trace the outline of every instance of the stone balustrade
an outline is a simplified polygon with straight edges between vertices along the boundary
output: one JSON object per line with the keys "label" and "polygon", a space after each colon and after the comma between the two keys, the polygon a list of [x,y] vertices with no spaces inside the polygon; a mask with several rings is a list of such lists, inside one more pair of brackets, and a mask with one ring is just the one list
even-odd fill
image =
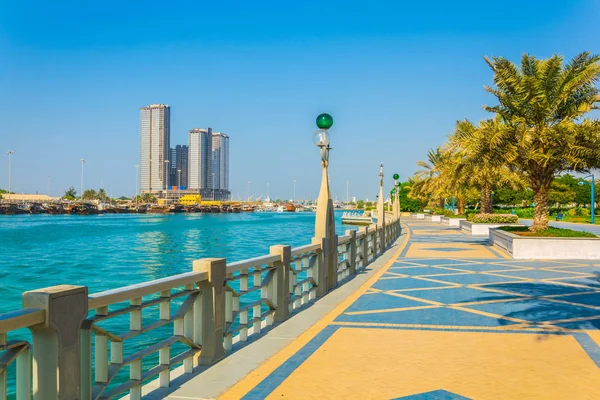
{"label": "stone balustrade", "polygon": [[[390,214],[383,226],[372,225],[356,231],[346,231],[344,236],[313,239],[313,243],[295,248],[284,245],[271,246],[269,254],[229,264],[222,258],[194,260],[191,272],[89,295],[85,286],[62,285],[23,293],[23,309],[0,315],[0,400],[6,399],[9,379],[18,399],[89,399],[109,399],[129,393],[129,399],[141,399],[143,385],[156,378],[162,388],[171,385],[175,368],[180,373],[191,374],[197,365],[210,365],[225,357],[236,344],[261,335],[262,330],[283,321],[329,291],[332,282],[339,285],[367,266],[391,245],[401,234],[400,220]],[[7,340],[12,332],[24,328],[31,330],[32,343],[22,340]],[[337,249],[337,257],[330,258],[326,253],[330,249]],[[6,374],[13,363],[15,373]],[[331,258],[338,265],[326,265]],[[328,246],[328,240],[334,240],[335,246]]]}

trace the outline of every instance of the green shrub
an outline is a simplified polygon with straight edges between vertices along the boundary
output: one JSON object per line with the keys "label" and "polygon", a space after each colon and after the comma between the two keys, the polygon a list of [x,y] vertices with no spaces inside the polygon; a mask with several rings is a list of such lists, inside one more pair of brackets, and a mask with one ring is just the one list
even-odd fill
{"label": "green shrub", "polygon": [[472,217],[478,213],[478,211],[474,210],[465,210],[465,213],[464,213],[467,219],[468,220],[470,221]]}
{"label": "green shrub", "polygon": [[471,222],[476,223],[492,223],[496,224],[501,223],[518,223],[518,216],[511,214],[477,214],[472,216]]}
{"label": "green shrub", "polygon": [[583,217],[590,216],[590,210],[586,208],[582,208],[578,207],[576,208],[572,208],[567,211],[567,215],[574,217]]}
{"label": "green shrub", "polygon": [[439,208],[437,208],[433,210],[433,215],[441,215],[443,216],[450,217],[454,215],[452,211],[450,210]]}
{"label": "green shrub", "polygon": [[523,208],[519,209],[516,209],[515,211],[515,215],[516,215],[520,218],[526,218],[530,219],[534,217],[534,208]]}

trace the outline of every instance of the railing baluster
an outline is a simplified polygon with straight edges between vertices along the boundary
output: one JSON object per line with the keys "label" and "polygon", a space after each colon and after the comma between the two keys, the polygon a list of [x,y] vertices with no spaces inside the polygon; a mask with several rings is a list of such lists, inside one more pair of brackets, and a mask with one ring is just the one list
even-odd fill
{"label": "railing baluster", "polygon": [[135,381],[139,381],[141,384],[136,385],[130,389],[130,400],[141,400],[142,390],[141,382],[142,376],[142,364],[141,360],[134,360],[129,366],[130,376],[130,380]]}
{"label": "railing baluster", "polygon": [[30,400],[31,396],[31,354],[29,346],[24,350],[17,356],[16,363],[16,400]]}
{"label": "railing baluster", "polygon": [[[97,333],[94,335],[95,343],[95,381],[99,383],[108,383],[108,336],[104,334]],[[108,314],[108,307],[103,307],[96,309],[95,314],[97,316],[104,316]]]}
{"label": "railing baluster", "polygon": [[[234,297],[233,296],[233,292],[230,288],[226,286],[225,297],[225,323],[229,324],[233,323],[233,312],[234,308],[233,301]],[[232,342],[233,338],[231,332],[226,332],[224,336],[224,347],[226,351],[232,350]],[[232,279],[233,274],[229,273],[226,275],[226,279]]]}
{"label": "railing baluster", "polygon": [[[139,381],[130,391],[130,396],[132,400],[141,399],[142,388],[142,383],[141,379],[142,373],[142,363],[140,359],[130,364],[130,380]],[[140,331],[142,327],[142,309],[138,308],[130,313],[130,330],[135,331]],[[134,307],[138,307],[142,305],[142,297],[130,300],[130,306]]]}
{"label": "railing baluster", "polygon": [[[247,341],[248,333],[248,310],[245,310],[240,313],[239,322],[241,326],[239,336],[239,341]],[[240,296],[248,291],[248,269],[243,269],[245,270],[240,271]]]}
{"label": "railing baluster", "polygon": [[[253,334],[259,334],[261,331],[261,304],[253,306],[253,321],[254,319],[253,328]],[[261,287],[262,285],[261,270],[261,266],[255,266],[253,269],[253,281],[255,287]],[[263,294],[263,288],[261,288],[261,299]]]}

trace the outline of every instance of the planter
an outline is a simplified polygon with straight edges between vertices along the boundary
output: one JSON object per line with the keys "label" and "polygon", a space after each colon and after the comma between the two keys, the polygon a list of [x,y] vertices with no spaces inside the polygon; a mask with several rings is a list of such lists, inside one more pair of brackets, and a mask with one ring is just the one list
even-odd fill
{"label": "planter", "polygon": [[466,218],[455,218],[445,217],[441,217],[441,223],[451,226],[458,227],[460,227],[460,222],[462,221],[466,221]]}
{"label": "planter", "polygon": [[441,220],[442,216],[440,215],[432,215],[431,217],[431,221],[434,222],[441,222]]}
{"label": "planter", "polygon": [[497,228],[501,226],[523,226],[522,224],[490,223],[474,223],[464,220],[460,220],[460,227],[463,232],[468,233],[472,235],[483,236],[489,236],[490,229]]}
{"label": "planter", "polygon": [[432,215],[428,214],[426,215],[425,216],[425,220],[431,221],[432,219]]}
{"label": "planter", "polygon": [[425,219],[425,214],[419,213],[416,214],[416,219]]}
{"label": "planter", "polygon": [[600,260],[600,238],[574,238],[530,237],[524,237],[496,229],[491,229],[489,235],[491,244],[502,249],[508,253],[515,259],[585,259]]}

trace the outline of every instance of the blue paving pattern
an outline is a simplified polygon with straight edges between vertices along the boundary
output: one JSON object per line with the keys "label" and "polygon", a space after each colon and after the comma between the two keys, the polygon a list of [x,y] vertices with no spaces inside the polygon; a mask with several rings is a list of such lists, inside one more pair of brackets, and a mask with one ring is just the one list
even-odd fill
{"label": "blue paving pattern", "polygon": [[436,390],[436,391],[406,396],[394,399],[392,400],[472,400],[468,398],[463,396],[443,390]]}
{"label": "blue paving pattern", "polygon": [[535,333],[537,329],[546,332],[550,331],[560,334],[573,334],[584,349],[596,363],[600,363],[600,348],[583,330],[600,330],[600,264],[590,261],[555,262],[549,261],[525,261],[494,259],[415,259],[405,260],[400,256],[393,265],[372,287],[372,292],[361,296],[342,314],[336,318],[335,322],[352,325],[385,327],[397,329],[451,329]]}

